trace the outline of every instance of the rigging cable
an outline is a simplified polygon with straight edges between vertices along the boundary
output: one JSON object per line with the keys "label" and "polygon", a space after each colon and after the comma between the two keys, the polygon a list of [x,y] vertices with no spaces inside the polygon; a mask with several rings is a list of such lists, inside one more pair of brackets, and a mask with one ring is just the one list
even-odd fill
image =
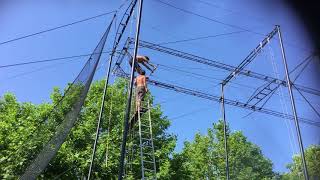
{"label": "rigging cable", "polygon": [[265,36],[264,34],[247,29],[242,27],[231,24],[226,23],[209,17],[202,15],[199,14],[182,8],[175,6],[169,3],[165,2],[161,0],[153,0],[158,2],[160,3],[173,8],[183,12],[189,14],[200,17],[207,20],[227,26],[238,29],[253,33],[253,34],[257,34],[260,35]]}
{"label": "rigging cable", "polygon": [[[5,65],[0,65],[0,69],[3,68],[18,66],[33,64],[41,63],[46,62],[56,61],[60,60],[69,59],[73,58],[90,56],[92,53],[90,54],[85,54],[69,56],[62,57],[56,58],[52,58],[48,59],[40,60],[25,62],[18,63]],[[234,34],[242,32],[245,32],[243,31],[236,31],[234,32],[226,33],[214,35],[207,36],[203,36],[192,38],[184,39],[173,41],[162,42],[157,44],[158,45],[163,45],[179,43],[184,42],[193,41],[202,39],[206,39],[208,38],[221,36]],[[106,52],[102,52],[105,53],[110,53],[112,49],[110,49]],[[130,30],[132,28],[131,26]],[[130,49],[132,49],[131,47]]]}
{"label": "rigging cable", "polygon": [[[318,116],[319,118],[320,116],[320,114],[316,109],[308,100],[302,93],[299,89],[296,88],[296,89],[299,93],[304,99],[313,110]],[[294,84],[293,85],[294,87]]]}
{"label": "rigging cable", "polygon": [[[222,9],[223,11],[230,12],[232,14],[237,14],[242,16],[246,16],[246,17],[251,19],[255,18],[255,21],[261,24],[263,24],[268,26],[272,26],[275,24],[271,24],[266,22],[267,20],[261,17],[252,17],[252,16],[242,12],[236,11],[230,9],[224,8],[226,7],[221,7],[218,5],[213,4],[206,1],[200,0],[194,0],[197,1],[202,4],[206,4],[205,5],[219,9]],[[264,21],[263,23],[260,21]]]}
{"label": "rigging cable", "polygon": [[[34,61],[20,63],[7,65],[0,66],[0,68],[4,68],[8,67],[24,65],[31,64],[33,64],[45,62],[56,61],[66,59],[79,57],[88,56],[92,54],[82,54],[84,55],[79,55],[63,57],[50,59]],[[209,36],[203,36],[195,38],[184,39],[175,41],[163,42],[157,44],[157,45],[166,44],[171,44],[190,41],[201,39],[212,37],[216,37],[222,35],[233,34],[238,32],[239,33],[241,32],[237,31],[237,32],[233,32],[222,34],[215,35]],[[109,53],[112,51],[107,51],[109,52],[102,52],[105,53]],[[297,65],[296,69],[298,67]],[[298,100],[300,101],[299,98]],[[277,94],[276,92],[275,94]]]}
{"label": "rigging cable", "polygon": [[[295,71],[301,66],[305,63],[308,63],[306,64],[305,64],[303,68],[299,71],[298,75],[296,76],[292,82],[293,84],[301,74],[306,67],[310,62],[312,57],[315,56],[315,53],[312,53],[304,59],[289,72],[289,74],[291,74]],[[275,94],[279,95],[279,93],[278,92],[277,94],[275,90],[274,90],[265,101],[261,106],[262,107],[264,107],[266,103],[270,100],[274,93]],[[260,89],[258,88],[263,88],[264,86],[268,84],[269,83],[266,83],[256,89],[253,94],[254,94]],[[242,118],[248,117],[250,115],[254,113],[254,112],[255,111],[251,112],[243,117]],[[300,99],[299,96],[296,100],[300,102],[304,102],[304,99]],[[286,98],[288,98],[288,96],[282,95]],[[279,86],[279,85],[275,88],[277,89]],[[316,103],[315,101],[314,103]]]}
{"label": "rigging cable", "polygon": [[113,90],[111,91],[110,102],[110,108],[108,122],[107,131],[106,150],[105,165],[107,169],[108,165],[108,161],[109,157],[108,158],[109,150],[109,141],[111,129],[110,126],[111,128],[111,120],[112,114],[113,102],[112,98],[114,93],[113,94]]}
{"label": "rigging cable", "polygon": [[63,65],[67,63],[68,62],[75,61],[73,60],[68,60],[70,61],[56,63],[54,64],[47,65],[36,69],[34,69],[30,71],[19,73],[9,77],[8,77],[3,80],[8,80],[23,76],[25,76],[25,75],[41,71],[46,69],[50,69],[55,67],[59,65]]}
{"label": "rigging cable", "polygon": [[[285,123],[289,136],[289,140],[291,148],[292,154],[293,155],[296,153],[297,145],[294,140],[294,133],[291,124],[290,120],[286,119],[285,118]],[[273,70],[274,76],[279,79],[280,78],[279,73],[275,59],[272,47],[268,44],[269,53],[269,57],[268,59],[270,60]],[[280,98],[279,100],[281,105],[282,113],[287,114],[289,114],[287,105],[286,104],[284,101],[284,94],[282,86],[281,86],[277,89],[279,94]]]}
{"label": "rigging cable", "polygon": [[[193,12],[189,10],[178,7],[167,2],[161,1],[163,0],[153,0],[170,7],[178,10],[185,13],[202,18],[210,21],[213,22],[217,23],[234,28],[235,28],[246,31],[246,32],[250,32],[250,33],[262,36],[265,36],[265,34],[248,29],[243,27],[232,24],[226,23],[213,18],[209,17]],[[289,45],[289,46],[294,47],[301,50],[311,52],[310,50],[302,47],[300,47],[294,44],[287,42],[285,43]]]}
{"label": "rigging cable", "polygon": [[[95,53],[90,53],[92,54],[85,54],[69,56],[54,58],[47,59],[41,60],[30,61],[18,63],[11,64],[5,65],[0,65],[0,69],[4,68],[20,66],[34,64],[43,63],[47,62],[58,61],[68,59],[70,59],[82,57],[87,57]],[[111,51],[110,49],[107,51],[102,52],[102,54],[106,53],[110,53]]]}
{"label": "rigging cable", "polygon": [[110,11],[112,12],[108,12],[104,13],[94,16],[80,20],[76,21],[66,24],[52,28],[51,28],[41,31],[34,33],[19,37],[11,39],[6,41],[0,42],[0,45],[6,44],[12,42],[23,39],[34,36],[45,33],[59,29],[74,25],[80,23],[94,19],[108,15],[117,12],[115,11]]}
{"label": "rigging cable", "polygon": [[177,43],[186,42],[197,40],[206,39],[216,37],[228,35],[236,34],[244,32],[247,32],[245,31],[234,31],[232,32],[224,33],[213,35],[206,36],[202,36],[194,38],[183,39],[181,40],[171,41],[159,43],[158,45],[162,45],[173,44]]}

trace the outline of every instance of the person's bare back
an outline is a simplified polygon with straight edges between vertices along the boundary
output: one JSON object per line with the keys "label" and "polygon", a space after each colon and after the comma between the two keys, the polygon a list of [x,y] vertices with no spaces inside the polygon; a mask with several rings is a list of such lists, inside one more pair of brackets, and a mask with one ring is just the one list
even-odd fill
{"label": "person's bare back", "polygon": [[145,86],[146,88],[146,76],[144,75],[139,75],[136,79],[136,85],[137,87],[141,86]]}
{"label": "person's bare back", "polygon": [[147,87],[147,82],[146,84],[147,78],[145,75],[145,72],[143,71],[141,75],[139,75],[135,78],[136,92],[136,110],[137,108],[137,111],[140,106],[141,102],[143,99],[145,95],[148,90]]}
{"label": "person's bare back", "polygon": [[149,60],[150,59],[146,58],[146,56],[137,55],[136,58],[137,62],[140,63],[147,62],[147,64]]}

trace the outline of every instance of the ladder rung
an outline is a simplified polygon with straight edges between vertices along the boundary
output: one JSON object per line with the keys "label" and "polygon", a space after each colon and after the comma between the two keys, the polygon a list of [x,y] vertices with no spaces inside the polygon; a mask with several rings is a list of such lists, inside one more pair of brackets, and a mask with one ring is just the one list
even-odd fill
{"label": "ladder rung", "polygon": [[141,133],[151,133],[146,131],[145,131],[141,131]]}
{"label": "ladder rung", "polygon": [[145,126],[149,126],[149,122],[145,122],[146,120],[142,118],[141,117],[141,121],[144,123],[140,123]]}
{"label": "ladder rung", "polygon": [[262,99],[266,97],[267,96],[263,95],[260,94],[259,98]]}
{"label": "ladder rung", "polygon": [[143,160],[143,162],[152,163],[153,164],[155,162],[151,161]]}
{"label": "ladder rung", "polygon": [[[140,107],[148,109],[148,106],[142,104]],[[143,101],[142,100],[142,102],[143,102]]]}
{"label": "ladder rung", "polygon": [[153,146],[149,145],[142,144],[142,147],[146,147],[153,148],[151,147]]}
{"label": "ladder rung", "polygon": [[141,125],[141,126],[150,128],[150,126],[142,124]]}
{"label": "ladder rung", "polygon": [[153,154],[147,153],[143,153],[144,155],[155,156]]}
{"label": "ladder rung", "polygon": [[141,138],[142,140],[146,140],[151,142],[151,139],[145,138]]}
{"label": "ladder rung", "polygon": [[143,169],[145,170],[154,172],[156,170],[145,168]]}
{"label": "ladder rung", "polygon": [[144,135],[140,138],[146,139],[150,138],[149,139],[151,138],[147,135],[149,134],[141,134]]}
{"label": "ladder rung", "polygon": [[141,109],[140,110],[140,114],[142,114],[148,111],[148,109],[147,108],[143,108]]}

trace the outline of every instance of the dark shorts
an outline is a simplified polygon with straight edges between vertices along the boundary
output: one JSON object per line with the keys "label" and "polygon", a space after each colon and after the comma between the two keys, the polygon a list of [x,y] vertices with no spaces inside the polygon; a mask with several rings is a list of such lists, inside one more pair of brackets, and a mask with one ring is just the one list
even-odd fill
{"label": "dark shorts", "polygon": [[143,100],[144,97],[146,93],[145,88],[144,86],[139,86],[137,87],[136,88],[136,95],[138,100]]}

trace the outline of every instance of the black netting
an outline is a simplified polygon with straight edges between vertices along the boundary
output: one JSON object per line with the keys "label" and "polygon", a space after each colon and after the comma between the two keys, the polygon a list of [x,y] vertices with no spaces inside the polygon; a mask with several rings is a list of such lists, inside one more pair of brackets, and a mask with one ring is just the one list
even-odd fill
{"label": "black netting", "polygon": [[46,167],[50,161],[56,154],[65,140],[70,131],[74,125],[77,119],[79,113],[86,97],[91,83],[98,64],[110,29],[112,23],[111,23],[93,52],[81,71],[75,79],[69,86],[64,95],[57,104],[52,111],[50,115],[46,121],[46,123],[57,123],[58,126],[53,135],[48,142],[43,147],[35,157],[33,161],[27,168],[24,174],[19,178],[24,179],[35,179]]}

